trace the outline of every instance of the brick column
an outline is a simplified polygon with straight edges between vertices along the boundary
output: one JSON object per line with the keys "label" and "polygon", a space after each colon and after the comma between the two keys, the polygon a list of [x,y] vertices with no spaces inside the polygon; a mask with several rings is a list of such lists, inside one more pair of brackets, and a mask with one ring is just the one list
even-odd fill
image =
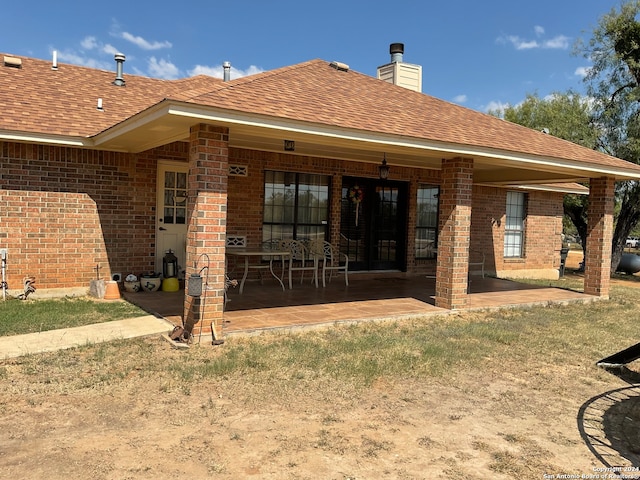
{"label": "brick column", "polygon": [[[201,330],[209,334],[214,327],[217,339],[221,336],[224,296],[228,166],[228,129],[204,124],[192,126],[190,133],[188,186],[188,197],[186,265],[186,283],[184,303],[184,322],[186,330],[197,336]],[[201,297],[190,297],[188,290],[188,278],[195,273],[200,273],[203,278],[203,291]]]}
{"label": "brick column", "polygon": [[437,307],[452,309],[464,307],[467,301],[469,242],[471,215],[473,163],[472,159],[457,158],[452,160],[442,160],[442,180],[440,192],[440,204],[439,233],[437,262],[435,303]]}
{"label": "brick column", "polygon": [[587,238],[585,266],[584,293],[601,297],[608,298],[610,285],[610,272],[612,249],[613,224],[615,185],[614,179],[602,177],[590,180],[590,188],[587,227]]}

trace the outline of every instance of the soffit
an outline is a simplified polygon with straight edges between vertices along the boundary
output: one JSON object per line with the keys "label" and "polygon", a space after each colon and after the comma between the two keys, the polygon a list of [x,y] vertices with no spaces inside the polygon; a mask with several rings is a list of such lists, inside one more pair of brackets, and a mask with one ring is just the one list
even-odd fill
{"label": "soffit", "polygon": [[294,140],[295,151],[286,153],[373,163],[380,163],[384,155],[390,166],[403,166],[439,170],[443,159],[462,157],[474,158],[474,182],[493,185],[532,184],[555,182],[577,182],[600,176],[610,176],[619,179],[640,178],[640,167],[626,162],[618,161],[619,165],[597,165],[569,160],[522,154],[522,153],[439,142],[394,135],[382,135],[350,129],[250,115],[166,100],[142,113],[98,135],[93,139],[97,148],[123,151],[140,152],[174,141],[188,141],[190,126],[200,122],[229,127],[229,145],[234,147],[280,153],[284,153],[284,140]]}

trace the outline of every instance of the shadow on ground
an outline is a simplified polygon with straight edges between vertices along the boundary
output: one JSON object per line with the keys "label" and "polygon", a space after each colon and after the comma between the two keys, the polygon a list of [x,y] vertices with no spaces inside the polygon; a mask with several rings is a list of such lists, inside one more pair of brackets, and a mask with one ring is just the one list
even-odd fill
{"label": "shadow on ground", "polygon": [[[609,391],[593,397],[583,404],[579,411],[577,420],[580,433],[587,446],[599,461],[607,468],[623,467],[640,467],[640,406],[640,374],[625,367],[606,369],[611,373],[625,380],[629,386]],[[623,469],[619,473],[626,473]]]}

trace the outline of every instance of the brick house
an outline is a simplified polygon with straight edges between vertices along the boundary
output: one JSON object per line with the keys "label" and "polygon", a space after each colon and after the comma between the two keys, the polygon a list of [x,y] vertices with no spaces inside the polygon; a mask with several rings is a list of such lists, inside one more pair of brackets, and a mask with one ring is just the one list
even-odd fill
{"label": "brick house", "polygon": [[[6,280],[10,290],[19,290],[24,276],[35,275],[39,292],[86,292],[91,279],[161,270],[165,251],[175,250],[183,280],[199,270],[205,254],[213,288],[198,322],[221,320],[226,249],[241,244],[254,249],[266,241],[287,237],[327,239],[349,255],[353,272],[400,272],[436,275],[436,306],[453,309],[466,305],[468,272],[483,256],[486,270],[498,276],[557,277],[560,257],[564,193],[590,193],[588,256],[585,260],[585,293],[608,297],[614,189],[616,180],[640,179],[640,166],[420,93],[420,68],[403,62],[392,49],[392,62],[379,68],[378,79],[352,71],[345,64],[315,60],[231,81],[202,76],[171,81],[124,74],[124,58],[117,55],[114,72],[4,54],[0,72],[0,247],[7,250]],[[201,304],[184,290],[185,319],[193,319]],[[379,169],[383,162],[389,167],[388,178],[382,180]],[[352,202],[349,192],[362,194],[362,202]],[[407,72],[414,76],[407,85],[400,85]],[[588,192],[575,181],[590,182]]]}

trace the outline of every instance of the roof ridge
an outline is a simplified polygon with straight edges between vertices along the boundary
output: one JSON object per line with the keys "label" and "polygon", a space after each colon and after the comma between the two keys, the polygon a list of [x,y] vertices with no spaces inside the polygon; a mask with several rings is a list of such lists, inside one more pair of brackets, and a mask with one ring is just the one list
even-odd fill
{"label": "roof ridge", "polygon": [[224,83],[228,85],[233,84],[241,84],[248,83],[272,76],[276,76],[281,75],[290,71],[300,69],[318,63],[325,61],[317,58],[312,60],[306,61],[291,65],[284,66],[254,74],[246,76]]}
{"label": "roof ridge", "polygon": [[209,95],[218,92],[230,90],[248,85],[255,82],[285,74],[292,71],[301,69],[325,61],[320,59],[311,60],[292,65],[285,66],[245,76],[232,80],[222,82],[213,86],[211,90],[207,92],[201,93],[188,97],[181,98],[183,101],[194,102],[199,98],[205,95]]}

